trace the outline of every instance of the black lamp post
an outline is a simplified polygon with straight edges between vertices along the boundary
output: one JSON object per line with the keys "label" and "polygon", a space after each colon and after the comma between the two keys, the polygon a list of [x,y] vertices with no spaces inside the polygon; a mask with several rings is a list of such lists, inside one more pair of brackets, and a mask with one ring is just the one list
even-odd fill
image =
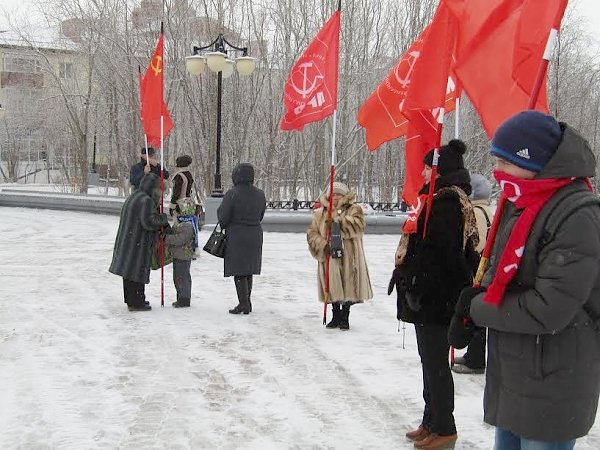
{"label": "black lamp post", "polygon": [[[246,76],[252,74],[255,68],[255,58],[248,56],[248,51],[247,47],[238,47],[230,43],[224,38],[223,34],[219,34],[217,38],[208,45],[199,47],[193,46],[193,55],[186,58],[186,67],[189,73],[193,75],[200,75],[204,72],[206,65],[212,71],[217,73],[217,92],[216,143],[216,159],[214,179],[214,187],[210,197],[223,197],[223,192],[221,181],[221,134],[222,100],[222,80],[232,75],[235,66],[239,74]],[[234,60],[228,58],[228,48],[243,54],[239,57]]]}

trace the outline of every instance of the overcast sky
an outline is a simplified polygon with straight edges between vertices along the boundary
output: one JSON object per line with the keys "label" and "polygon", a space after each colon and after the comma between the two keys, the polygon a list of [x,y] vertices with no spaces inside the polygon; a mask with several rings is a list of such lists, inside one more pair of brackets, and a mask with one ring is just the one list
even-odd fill
{"label": "overcast sky", "polygon": [[[570,0],[569,7],[577,7],[577,13],[584,16],[587,22],[588,28],[596,38],[600,47],[600,0]],[[19,16],[31,14],[33,5],[40,2],[40,0],[0,0],[0,28],[7,26],[6,14]]]}

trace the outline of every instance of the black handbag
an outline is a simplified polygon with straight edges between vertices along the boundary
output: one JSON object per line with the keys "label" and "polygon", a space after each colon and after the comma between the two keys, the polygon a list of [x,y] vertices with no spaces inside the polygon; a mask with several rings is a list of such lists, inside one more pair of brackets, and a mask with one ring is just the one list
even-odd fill
{"label": "black handbag", "polygon": [[225,254],[226,244],[226,231],[222,229],[219,223],[217,223],[214,229],[205,245],[204,244],[203,250],[216,257],[223,258]]}

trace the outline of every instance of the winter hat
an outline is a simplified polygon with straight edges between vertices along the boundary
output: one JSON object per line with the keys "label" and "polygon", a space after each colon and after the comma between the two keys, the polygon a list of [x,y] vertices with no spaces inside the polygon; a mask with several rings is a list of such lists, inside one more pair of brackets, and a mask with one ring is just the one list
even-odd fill
{"label": "winter hat", "polygon": [[[148,154],[148,156],[153,157],[155,153],[155,149],[153,147],[149,147],[147,148]],[[146,155],[146,147],[142,147],[141,150],[141,155]]]}
{"label": "winter hat", "polygon": [[521,168],[535,172],[539,172],[551,158],[557,149],[562,139],[562,129],[554,117],[535,110],[527,110],[516,114],[504,122],[497,130],[492,141],[491,154],[501,158]]}
{"label": "winter hat", "polygon": [[[440,175],[445,175],[456,171],[460,169],[464,169],[464,163],[462,155],[466,152],[466,147],[465,143],[457,139],[453,139],[448,142],[448,144],[440,147],[438,163],[438,168],[437,170]],[[430,150],[426,155],[423,163],[430,167],[433,167],[433,160],[434,150]]]}
{"label": "winter hat", "polygon": [[177,203],[179,207],[179,211],[181,215],[194,215],[196,209],[194,201],[190,198],[189,197],[185,197],[185,198],[179,200]]}
{"label": "winter hat", "polygon": [[176,167],[185,167],[189,166],[192,162],[192,160],[191,156],[187,155],[183,155],[176,158]]}
{"label": "winter hat", "polygon": [[472,191],[470,198],[475,201],[478,200],[490,200],[492,190],[490,181],[487,178],[480,174],[472,174],[470,178],[471,181]]}
{"label": "winter hat", "polygon": [[[349,193],[350,192],[348,187],[343,183],[337,181],[333,183],[333,193],[336,194],[345,195]],[[328,191],[329,193],[329,188]]]}

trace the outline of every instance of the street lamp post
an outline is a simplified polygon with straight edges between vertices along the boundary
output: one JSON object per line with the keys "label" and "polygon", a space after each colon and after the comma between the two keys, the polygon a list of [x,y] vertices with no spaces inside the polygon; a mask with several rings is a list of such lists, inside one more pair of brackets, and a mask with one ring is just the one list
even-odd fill
{"label": "street lamp post", "polygon": [[[237,47],[229,42],[224,38],[223,34],[219,34],[215,40],[206,46],[193,46],[193,55],[186,57],[186,67],[189,73],[193,75],[200,75],[204,72],[206,65],[212,71],[217,73],[217,106],[216,129],[216,145],[215,152],[216,156],[214,180],[214,185],[211,197],[219,198],[223,196],[223,191],[221,181],[221,140],[222,106],[222,82],[223,78],[227,78],[233,74],[234,65],[240,75],[246,76],[252,74],[255,68],[255,58],[248,56],[248,47]],[[232,53],[241,52],[242,56],[235,58],[235,60],[228,58],[228,51]]]}

